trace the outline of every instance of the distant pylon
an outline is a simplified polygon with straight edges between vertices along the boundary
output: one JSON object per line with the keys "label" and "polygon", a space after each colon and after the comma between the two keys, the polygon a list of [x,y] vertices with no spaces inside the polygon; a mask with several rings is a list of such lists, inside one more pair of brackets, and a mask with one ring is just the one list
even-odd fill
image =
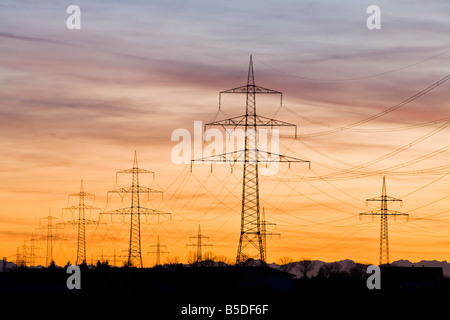
{"label": "distant pylon", "polygon": [[158,234],[157,238],[157,242],[155,245],[151,245],[150,247],[154,247],[156,248],[155,251],[151,251],[147,253],[155,253],[156,257],[156,261],[155,266],[160,266],[161,264],[160,260],[161,258],[161,254],[168,253],[170,252],[165,251],[161,251],[161,247],[168,247],[165,245],[161,245],[160,243],[160,239]]}
{"label": "distant pylon", "polygon": [[375,198],[366,199],[366,206],[369,201],[377,201],[381,202],[380,212],[374,212],[372,211],[368,212],[360,213],[360,218],[362,215],[381,216],[380,241],[379,261],[379,265],[385,264],[389,264],[389,251],[388,228],[388,216],[408,216],[410,215],[396,211],[388,209],[387,204],[389,201],[398,202],[402,203],[403,200],[388,196],[387,197],[385,177],[383,175],[382,196]]}
{"label": "distant pylon", "polygon": [[20,247],[17,247],[17,249],[15,263],[17,267],[22,266],[24,265],[23,258],[20,254]]}
{"label": "distant pylon", "polygon": [[16,261],[18,258],[17,264],[16,262],[17,265],[26,266],[30,265],[33,263],[34,249],[31,245],[27,245],[26,242],[29,240],[24,240],[24,244],[21,246],[17,248],[17,256]]}
{"label": "distant pylon", "polygon": [[[103,256],[106,257],[113,258],[112,263],[113,266],[117,266],[117,258],[123,258],[127,258],[126,262],[127,260],[128,261],[128,254],[124,255],[120,255],[116,254],[116,248],[114,248],[113,255],[107,256]],[[122,259],[120,260],[123,261]],[[128,266],[128,262],[127,263]]]}
{"label": "distant pylon", "polygon": [[275,235],[279,235],[281,234],[277,232],[267,231],[266,225],[275,225],[277,224],[266,221],[265,216],[265,212],[264,208],[263,208],[261,220],[261,229],[262,241],[265,254],[266,262],[267,260],[267,246],[266,248],[267,243],[266,238],[267,240],[267,235],[271,235],[269,236]]}
{"label": "distant pylon", "polygon": [[25,241],[24,240],[24,245],[17,247],[16,260],[16,265],[19,266],[25,267],[29,264],[28,253],[29,246],[25,245]]}
{"label": "distant pylon", "polygon": [[154,172],[138,168],[136,150],[134,154],[133,168],[120,171],[117,172],[116,177],[116,184],[117,182],[117,174],[122,173],[132,173],[132,186],[121,188],[114,190],[108,192],[108,202],[110,193],[117,193],[123,196],[127,194],[131,194],[131,206],[115,210],[105,212],[101,212],[101,214],[123,215],[130,215],[130,236],[128,254],[128,266],[134,266],[143,268],[143,264],[141,250],[141,236],[140,221],[141,215],[170,215],[171,213],[160,211],[155,209],[145,208],[140,205],[140,194],[145,193],[143,194],[158,193],[163,194],[162,191],[153,189],[148,187],[139,186],[139,174],[153,174],[154,178]]}
{"label": "distant pylon", "polygon": [[[117,266],[117,258],[128,258],[128,254],[124,255],[118,255],[116,254],[116,250],[114,247],[113,255],[107,255],[103,254],[103,248],[101,251],[100,260],[97,255],[97,261],[99,261],[103,263],[106,262],[111,265],[113,266]],[[92,255],[91,256],[91,262],[95,260],[94,259]],[[110,259],[108,258],[112,258],[112,260]]]}
{"label": "distant pylon", "polygon": [[[236,264],[243,262],[249,258],[259,259],[263,265],[266,263],[266,254],[263,234],[262,236],[260,211],[259,190],[258,163],[263,162],[267,163],[272,162],[310,162],[301,159],[278,154],[265,150],[261,150],[258,145],[258,140],[257,127],[294,127],[297,132],[297,126],[290,123],[257,115],[256,110],[256,94],[275,94],[280,96],[280,104],[282,97],[282,92],[277,91],[255,85],[252,56],[250,56],[249,66],[246,85],[220,92],[219,97],[219,110],[220,108],[221,94],[246,94],[246,111],[245,115],[212,122],[204,126],[220,126],[224,128],[242,126],[245,128],[245,149],[204,158],[191,160],[195,163],[198,161],[234,163],[243,163],[243,177],[242,196],[240,236],[236,259]],[[252,250],[252,254],[247,250]]]}
{"label": "distant pylon", "polygon": [[199,235],[190,237],[192,239],[197,239],[197,243],[195,244],[188,244],[185,246],[193,246],[197,247],[196,254],[196,262],[201,262],[203,259],[202,251],[202,247],[207,246],[212,246],[212,244],[208,244],[202,243],[202,239],[209,239],[209,237],[201,235],[201,229],[200,224],[198,230],[198,234]]}
{"label": "distant pylon", "polygon": [[40,248],[36,248],[35,243],[38,239],[35,237],[35,233],[33,231],[31,239],[26,239],[25,241],[31,242],[30,243],[29,247],[30,251],[29,257],[30,265],[35,266],[36,264],[36,252],[34,252]]}
{"label": "distant pylon", "polygon": [[46,264],[47,268],[50,265],[53,260],[53,241],[57,240],[61,240],[58,236],[54,235],[53,230],[55,227],[52,222],[52,220],[57,219],[59,219],[58,218],[51,216],[51,208],[49,208],[49,215],[46,217],[40,218],[48,221],[46,226],[41,226],[43,227],[39,228],[47,231],[47,235],[40,238],[38,239],[42,240],[46,240],[47,245],[46,254]]}
{"label": "distant pylon", "polygon": [[77,225],[78,229],[77,246],[77,253],[76,260],[75,264],[77,265],[87,261],[86,254],[86,239],[85,235],[86,231],[86,225],[97,225],[101,223],[94,220],[86,219],[85,214],[87,209],[88,211],[96,210],[102,210],[91,205],[84,204],[86,197],[93,197],[95,202],[95,195],[93,194],[84,192],[83,181],[81,179],[80,192],[78,193],[69,194],[68,198],[68,202],[70,201],[70,197],[78,197],[79,200],[77,205],[69,206],[67,208],[63,208],[63,211],[68,210],[72,212],[76,210],[78,214],[78,218],[74,220],[65,221],[58,224],[65,225]]}

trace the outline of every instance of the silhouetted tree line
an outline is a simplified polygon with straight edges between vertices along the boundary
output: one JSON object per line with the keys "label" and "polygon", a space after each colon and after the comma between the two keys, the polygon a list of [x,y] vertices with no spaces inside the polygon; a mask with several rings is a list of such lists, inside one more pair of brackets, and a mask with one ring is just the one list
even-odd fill
{"label": "silhouetted tree line", "polygon": [[367,266],[362,264],[356,263],[348,270],[343,270],[340,264],[336,262],[331,263],[326,263],[320,268],[316,278],[320,279],[331,280],[339,280],[343,279],[348,280],[366,280],[367,276],[366,272]]}
{"label": "silhouetted tree line", "polygon": [[[325,290],[330,289],[336,292],[343,292],[347,290],[362,290],[366,289],[366,284],[367,276],[366,271],[367,265],[356,263],[348,269],[343,269],[341,264],[337,262],[325,263],[319,269],[317,275],[306,277],[307,272],[306,271],[300,279],[294,279],[294,287],[298,290]],[[314,261],[305,261],[306,265],[310,263],[314,264]]]}
{"label": "silhouetted tree line", "polygon": [[348,270],[343,270],[341,264],[337,262],[323,264],[316,275],[313,277],[309,274],[316,267],[316,262],[306,258],[304,258],[296,262],[290,257],[281,257],[277,262],[280,270],[291,273],[300,273],[300,278],[304,280],[309,278],[313,278],[317,280],[353,280],[358,281],[365,280],[367,277],[366,271],[367,265],[356,263]]}

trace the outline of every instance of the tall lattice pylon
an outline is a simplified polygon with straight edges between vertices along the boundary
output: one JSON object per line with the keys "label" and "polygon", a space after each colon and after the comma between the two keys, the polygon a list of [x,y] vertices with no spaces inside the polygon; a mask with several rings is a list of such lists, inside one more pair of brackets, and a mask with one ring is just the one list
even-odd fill
{"label": "tall lattice pylon", "polygon": [[122,215],[130,215],[130,232],[129,239],[128,260],[127,265],[131,267],[138,267],[143,268],[143,264],[141,250],[141,215],[170,215],[171,213],[149,208],[142,207],[140,203],[140,194],[145,194],[158,193],[163,194],[162,191],[153,189],[149,187],[144,187],[139,184],[139,174],[152,174],[154,178],[154,172],[138,168],[137,154],[135,150],[133,165],[133,167],[129,169],[118,171],[116,175],[116,185],[117,183],[117,174],[132,174],[132,185],[128,187],[125,187],[110,191],[108,191],[108,202],[110,193],[115,193],[122,196],[129,195],[131,196],[131,206],[101,213],[101,214]]}
{"label": "tall lattice pylon", "polygon": [[170,252],[161,250],[161,248],[166,247],[168,246],[160,244],[160,239],[158,234],[157,239],[157,243],[154,245],[149,246],[155,248],[155,251],[151,251],[147,253],[153,253],[156,255],[156,259],[155,266],[160,266],[161,264],[161,254],[165,254]]}
{"label": "tall lattice pylon", "polygon": [[31,264],[31,256],[30,249],[31,251],[31,246],[26,245],[26,240],[24,240],[24,245],[17,248],[16,265],[19,266],[23,266],[25,267]]}
{"label": "tall lattice pylon", "polygon": [[35,242],[39,240],[38,237],[37,239],[34,232],[32,232],[32,236],[31,239],[24,240],[30,242],[30,246],[29,247],[30,251],[29,254],[30,260],[30,264],[31,266],[35,266],[36,264],[36,260],[37,254],[36,256],[36,251],[40,249],[36,247]]}
{"label": "tall lattice pylon", "polygon": [[408,216],[410,215],[396,211],[388,209],[388,202],[398,202],[402,203],[403,200],[388,196],[386,190],[386,183],[385,178],[383,175],[382,196],[375,198],[366,199],[366,206],[368,202],[375,201],[381,202],[380,212],[374,212],[372,211],[368,212],[360,213],[360,217],[364,215],[377,216],[381,217],[380,237],[379,260],[379,265],[389,264],[389,250],[388,227],[388,216]]}
{"label": "tall lattice pylon", "polygon": [[202,239],[208,239],[210,238],[201,234],[201,227],[199,224],[198,232],[197,236],[193,236],[189,238],[194,239],[196,239],[198,243],[194,244],[188,244],[185,246],[195,246],[196,248],[196,261],[194,262],[201,262],[203,259],[202,248],[206,246],[212,246],[212,244],[203,243]]}
{"label": "tall lattice pylon", "polygon": [[51,208],[49,208],[49,215],[40,219],[45,220],[47,220],[47,225],[45,226],[40,227],[40,229],[45,230],[47,234],[38,239],[41,240],[45,240],[46,242],[46,266],[48,267],[51,263],[53,260],[53,242],[56,240],[63,240],[53,232],[56,228],[52,221],[56,219],[56,220],[59,219],[51,215]]}
{"label": "tall lattice pylon", "polygon": [[241,222],[239,242],[236,259],[236,263],[238,264],[250,258],[260,260],[263,265],[266,261],[266,254],[264,242],[265,237],[262,233],[262,229],[260,211],[259,190],[258,163],[263,162],[310,162],[305,160],[300,159],[262,150],[258,146],[258,138],[257,127],[297,127],[296,125],[286,122],[257,115],[256,110],[256,94],[274,94],[280,96],[280,104],[282,100],[282,93],[274,90],[255,85],[255,81],[252,56],[250,56],[249,66],[246,85],[220,92],[219,97],[219,109],[222,94],[246,94],[246,110],[245,115],[235,117],[223,120],[215,121],[207,124],[204,126],[220,126],[226,129],[228,127],[244,127],[245,133],[245,149],[193,160],[194,163],[199,161],[214,162],[243,163],[243,182],[242,191]]}
{"label": "tall lattice pylon", "polygon": [[21,256],[20,252],[20,248],[22,247],[17,247],[17,250],[15,258],[15,262],[16,266],[26,266],[26,265],[23,259],[23,253]]}
{"label": "tall lattice pylon", "polygon": [[63,212],[65,211],[69,211],[73,214],[75,211],[79,217],[73,220],[65,221],[58,224],[65,225],[70,225],[78,227],[77,245],[77,253],[76,260],[75,264],[82,264],[87,262],[86,253],[86,225],[97,225],[101,223],[90,219],[86,219],[86,212],[90,212],[94,210],[101,210],[101,209],[85,203],[86,198],[93,198],[95,202],[95,195],[84,191],[83,182],[81,179],[80,192],[71,194],[69,194],[68,199],[68,204],[71,197],[78,197],[78,204],[76,205],[68,206],[67,208],[63,208]]}
{"label": "tall lattice pylon", "polygon": [[261,234],[263,246],[265,254],[265,258],[267,259],[267,236],[278,235],[280,235],[280,233],[266,230],[268,225],[269,225],[273,226],[277,224],[269,222],[265,219],[265,212],[264,207],[262,211],[261,224]]}

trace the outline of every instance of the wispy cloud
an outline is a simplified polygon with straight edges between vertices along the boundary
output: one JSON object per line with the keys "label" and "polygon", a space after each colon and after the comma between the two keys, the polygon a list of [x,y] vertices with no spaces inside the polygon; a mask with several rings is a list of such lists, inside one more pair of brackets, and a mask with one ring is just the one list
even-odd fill
{"label": "wispy cloud", "polygon": [[[284,91],[283,103],[291,110],[333,127],[344,126],[378,113],[400,102],[445,76],[445,63],[448,58],[449,2],[435,0],[399,2],[377,1],[382,11],[382,30],[368,31],[365,24],[367,3],[350,1],[255,1],[197,2],[177,0],[110,2],[81,0],[77,3],[82,9],[82,30],[70,31],[65,27],[66,7],[58,1],[18,1],[6,0],[2,2],[0,80],[0,187],[12,199],[0,202],[0,210],[5,213],[0,223],[7,237],[21,237],[21,230],[14,234],[15,220],[9,209],[21,211],[16,201],[21,197],[32,199],[22,204],[28,209],[48,207],[50,201],[61,198],[62,203],[83,176],[97,181],[92,190],[105,198],[106,189],[114,187],[114,171],[129,167],[136,148],[144,167],[155,166],[161,178],[179,198],[168,204],[180,210],[169,229],[158,229],[163,233],[171,229],[170,241],[175,247],[199,220],[212,224],[228,247],[239,226],[239,201],[228,204],[241,196],[241,173],[232,176],[224,169],[193,177],[183,166],[174,167],[170,162],[171,132],[178,127],[193,131],[193,120],[211,121],[243,114],[245,110],[245,99],[224,98],[222,108],[218,113],[218,91],[245,84],[249,54],[253,54],[257,85]],[[350,227],[331,232],[332,222],[348,216],[344,211],[360,206],[362,199],[380,191],[378,177],[345,181],[311,181],[312,186],[297,179],[308,177],[313,172],[307,170],[291,172],[285,169],[283,178],[298,180],[292,185],[265,179],[261,193],[269,207],[271,201],[279,201],[280,211],[270,212],[290,237],[286,245],[277,243],[286,256],[304,240],[295,228],[307,225],[308,250],[323,248],[333,238],[344,256],[345,247],[360,242],[359,257],[365,257],[364,229],[351,220]],[[308,149],[296,141],[283,142],[284,151],[313,159],[315,175],[347,169],[343,162],[359,165],[390,152],[418,138],[433,128],[422,128],[415,131],[363,133],[346,131],[307,140],[327,157]],[[447,82],[415,102],[366,124],[364,128],[387,128],[448,117],[449,103]],[[302,135],[328,129],[296,116],[265,97],[258,97],[258,113],[299,124]],[[445,135],[438,134],[415,148],[375,166],[381,169],[429,152],[446,144]],[[392,188],[414,190],[430,180],[409,180],[398,176]],[[184,246],[178,246],[176,255],[184,255]],[[182,219],[191,219],[189,228],[182,225]],[[323,250],[324,260],[334,255]],[[355,229],[354,237],[343,234]],[[34,222],[38,213],[29,213]],[[433,191],[422,196],[433,198]],[[220,216],[220,227],[213,224]],[[202,184],[215,190],[209,193]],[[420,200],[412,199],[412,208]]]}
{"label": "wispy cloud", "polygon": [[66,45],[70,45],[69,43],[56,40],[54,40],[42,38],[27,36],[15,34],[14,33],[0,32],[0,37],[12,39],[28,41],[33,42],[44,43],[55,44]]}

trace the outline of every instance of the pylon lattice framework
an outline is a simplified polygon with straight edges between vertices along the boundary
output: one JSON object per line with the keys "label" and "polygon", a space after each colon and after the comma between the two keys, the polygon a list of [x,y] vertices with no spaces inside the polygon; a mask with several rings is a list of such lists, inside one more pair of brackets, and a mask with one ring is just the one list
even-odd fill
{"label": "pylon lattice framework", "polygon": [[36,264],[36,251],[40,249],[41,248],[36,248],[35,242],[39,240],[35,237],[35,233],[33,231],[31,239],[24,240],[30,242],[30,247],[29,245],[30,252],[29,257],[30,255],[30,265],[35,266]]}
{"label": "pylon lattice framework", "polygon": [[197,239],[197,243],[195,244],[188,244],[185,246],[193,246],[197,247],[196,254],[196,262],[200,262],[203,260],[202,247],[207,246],[212,246],[212,244],[206,244],[201,241],[204,239],[208,239],[210,238],[201,234],[201,228],[199,224],[198,234],[197,236],[189,237],[192,239]]}
{"label": "pylon lattice framework", "polygon": [[24,240],[24,244],[21,246],[17,248],[16,261],[16,265],[19,266],[26,266],[29,264],[31,264],[31,254],[29,254],[29,250],[31,249],[31,246],[26,245],[26,240]]}
{"label": "pylon lattice framework", "polygon": [[160,266],[161,264],[160,259],[161,261],[161,254],[168,253],[170,252],[166,251],[162,251],[161,248],[164,247],[168,247],[165,245],[160,244],[160,239],[158,234],[157,238],[157,242],[155,245],[151,245],[150,247],[154,247],[156,248],[155,251],[151,251],[147,253],[152,253],[156,254],[156,260],[155,264],[156,266]]}
{"label": "pylon lattice framework", "polygon": [[83,181],[81,179],[80,192],[78,193],[69,194],[69,201],[71,197],[78,197],[78,205],[68,206],[67,208],[63,208],[63,211],[66,210],[73,212],[74,210],[78,212],[78,219],[71,220],[59,223],[61,225],[75,225],[78,227],[77,246],[77,253],[76,260],[75,264],[87,263],[86,252],[86,225],[97,225],[101,223],[94,220],[86,219],[85,215],[87,210],[91,211],[94,210],[102,210],[94,206],[85,204],[86,197],[93,197],[95,202],[95,195],[93,194],[84,192]]}
{"label": "pylon lattice framework", "polygon": [[[263,265],[266,261],[265,235],[262,231],[260,212],[259,190],[258,163],[263,162],[310,162],[308,161],[258,149],[257,130],[258,127],[297,127],[296,125],[286,122],[257,115],[256,110],[256,94],[271,94],[280,95],[280,104],[282,100],[282,93],[274,90],[255,85],[252,57],[250,55],[250,60],[246,85],[220,92],[219,97],[219,109],[220,107],[221,94],[246,94],[246,111],[245,115],[212,122],[204,126],[222,126],[223,128],[232,127],[243,126],[245,130],[245,149],[204,158],[191,160],[195,163],[199,161],[212,162],[230,162],[230,158],[233,163],[243,163],[243,180],[242,195],[240,236],[236,259],[237,264],[243,262],[249,258],[255,258],[260,260]],[[250,254],[243,250],[253,250],[256,254]]]}
{"label": "pylon lattice framework", "polygon": [[265,257],[267,261],[267,248],[266,243],[267,235],[271,235],[270,236],[274,235],[278,235],[280,236],[281,234],[277,232],[269,231],[267,230],[267,226],[270,225],[274,226],[277,224],[266,221],[265,216],[265,212],[264,208],[263,208],[261,220],[261,233],[264,251],[265,251]]}
{"label": "pylon lattice framework", "polygon": [[114,193],[124,196],[130,193],[131,197],[131,206],[101,213],[99,214],[124,215],[130,215],[130,232],[129,239],[128,260],[127,265],[143,268],[143,264],[141,250],[141,234],[140,221],[141,215],[170,215],[171,213],[149,208],[142,207],[140,204],[140,194],[145,194],[158,193],[162,194],[162,191],[139,185],[139,174],[153,174],[154,178],[154,172],[138,168],[137,156],[135,151],[133,164],[132,168],[116,172],[116,185],[117,183],[117,174],[128,173],[132,174],[132,185],[114,190],[108,192],[107,200],[109,201],[109,194]]}
{"label": "pylon lattice framework", "polygon": [[49,208],[49,215],[45,217],[41,218],[48,221],[46,226],[43,226],[39,228],[47,231],[47,235],[39,238],[39,240],[45,240],[47,244],[46,251],[46,266],[48,267],[51,263],[53,260],[53,242],[56,240],[64,240],[59,237],[60,236],[55,235],[53,231],[56,227],[53,225],[52,221],[59,218],[52,216],[51,215],[51,208]]}
{"label": "pylon lattice framework", "polygon": [[381,216],[380,235],[379,262],[379,265],[385,264],[389,264],[389,250],[388,227],[388,216],[410,216],[407,214],[392,210],[388,209],[387,202],[398,202],[402,203],[403,200],[388,196],[387,197],[386,187],[385,176],[383,176],[382,194],[379,198],[374,198],[366,199],[366,206],[368,202],[375,201],[381,202],[380,212],[374,212],[372,211],[368,212],[360,213],[360,217],[364,215],[377,216]]}

